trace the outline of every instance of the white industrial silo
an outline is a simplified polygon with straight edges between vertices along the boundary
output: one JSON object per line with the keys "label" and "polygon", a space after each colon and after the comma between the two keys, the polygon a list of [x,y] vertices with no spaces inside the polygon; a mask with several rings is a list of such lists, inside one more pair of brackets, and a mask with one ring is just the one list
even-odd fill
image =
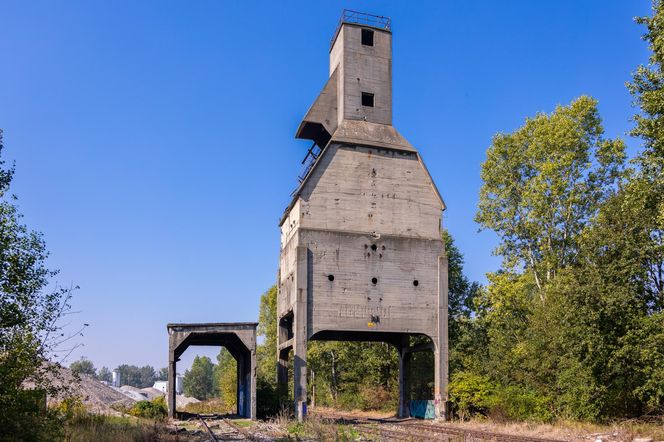
{"label": "white industrial silo", "polygon": [[113,370],[112,375],[112,386],[116,387],[120,387],[121,385],[121,373],[117,370]]}
{"label": "white industrial silo", "polygon": [[182,394],[183,392],[183,376],[179,375],[176,375],[176,381],[175,386],[176,384],[175,391],[176,389],[176,394]]}

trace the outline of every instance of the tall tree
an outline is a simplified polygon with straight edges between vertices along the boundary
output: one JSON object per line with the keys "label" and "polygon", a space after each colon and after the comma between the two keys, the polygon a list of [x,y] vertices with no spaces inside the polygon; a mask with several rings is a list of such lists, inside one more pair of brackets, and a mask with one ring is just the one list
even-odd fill
{"label": "tall tree", "polygon": [[217,392],[222,402],[227,409],[231,411],[236,407],[237,397],[237,365],[236,361],[227,349],[222,347],[217,357],[217,363],[214,368],[214,373]]}
{"label": "tall tree", "polygon": [[664,4],[659,0],[654,0],[653,5],[653,15],[636,19],[637,23],[646,25],[646,32],[643,38],[648,44],[651,52],[648,65],[638,67],[628,88],[634,97],[640,112],[634,118],[636,125],[631,134],[644,140],[644,149],[637,159],[637,163],[641,166],[641,172],[643,177],[648,179],[652,185],[657,186],[651,190],[661,193],[664,182],[664,71],[662,70],[664,61]]}
{"label": "tall tree", "polygon": [[[505,257],[502,270],[489,276],[490,286],[478,296],[476,323],[483,332],[480,348],[474,348],[482,363],[469,366],[471,372],[452,380],[452,392],[467,394],[469,382],[485,390],[473,392],[475,398],[493,397],[489,402],[510,417],[593,419],[663,411],[664,405],[660,387],[664,381],[664,371],[655,368],[664,358],[659,333],[651,333],[660,326],[662,262],[662,192],[658,188],[661,178],[655,153],[657,140],[634,160],[635,169],[624,169],[624,144],[619,140],[605,140],[594,100],[583,96],[566,107],[558,107],[551,115],[539,114],[512,134],[497,134],[482,167],[483,184],[477,221],[498,233],[502,242],[497,252]],[[644,113],[637,120],[637,126],[649,132],[652,128]],[[642,69],[637,75],[639,87],[644,87],[644,78],[654,79]],[[651,342],[646,351],[636,343],[641,340]],[[642,93],[644,101],[652,98],[651,91]],[[518,404],[527,404],[527,413]]]}
{"label": "tall tree", "polygon": [[133,386],[139,388],[144,388],[153,386],[156,379],[156,374],[154,369],[152,366],[148,365],[141,367],[133,365],[122,364],[116,368],[120,375],[121,384]]}
{"label": "tall tree", "polygon": [[475,308],[474,301],[477,294],[480,289],[480,285],[476,282],[472,282],[465,276],[463,268],[464,264],[464,256],[456,245],[452,236],[447,230],[443,230],[442,236],[448,261],[448,290],[449,340],[453,342],[457,341],[460,333],[461,322],[470,318]]}
{"label": "tall tree", "polygon": [[277,288],[274,284],[261,296],[259,310],[259,316],[258,335],[263,337],[263,342],[257,347],[257,364],[258,376],[264,379],[271,384],[276,384],[276,366],[277,344]]}
{"label": "tall tree", "polygon": [[[648,269],[647,289],[658,298],[659,309],[664,305],[664,73],[663,69],[664,57],[664,5],[660,0],[654,0],[653,5],[653,16],[637,18],[637,22],[646,26],[646,32],[643,38],[649,45],[651,52],[648,65],[638,67],[628,88],[634,97],[639,110],[634,118],[636,125],[631,134],[642,139],[644,143],[644,149],[634,160],[638,167],[627,190],[636,196],[636,209],[643,209],[637,216],[641,232],[647,235],[652,240],[642,244],[641,258]],[[626,201],[634,206],[634,201]]]}
{"label": "tall tree", "polygon": [[578,237],[584,226],[597,212],[602,203],[612,194],[620,177],[625,157],[623,141],[604,138],[596,100],[584,95],[567,106],[558,106],[552,114],[539,113],[514,132],[495,135],[480,174],[483,182],[476,221],[484,228],[492,229],[500,236],[501,242],[496,252],[504,257],[505,268],[525,267],[531,272],[542,299],[544,285],[554,277],[558,269],[575,261],[578,251]]}
{"label": "tall tree", "polygon": [[98,371],[97,378],[98,380],[107,382],[111,382],[112,380],[112,374],[108,367],[104,366]]}
{"label": "tall tree", "polygon": [[80,357],[82,358],[77,361],[71,363],[69,368],[73,373],[89,375],[89,376],[96,377],[97,374],[93,362],[88,359],[84,357]]}
{"label": "tall tree", "polygon": [[[660,0],[654,0],[652,16],[637,18],[637,22],[647,27],[643,39],[648,43],[651,54],[647,65],[638,67],[628,87],[634,98],[638,111],[634,118],[636,124],[631,134],[643,140],[643,150],[632,160],[636,167],[620,193],[603,211],[590,238],[598,244],[596,255],[605,263],[604,267],[614,269],[610,278],[603,277],[603,281],[609,281],[618,293],[628,289],[633,296],[626,299],[618,324],[623,326],[618,339],[617,350],[609,363],[611,385],[617,385],[621,389],[618,398],[621,404],[628,404],[633,414],[664,414],[664,310],[664,73],[662,69],[664,60],[664,6]],[[636,309],[640,315],[625,315]]]}
{"label": "tall tree", "polygon": [[166,367],[162,367],[158,372],[156,376],[156,381],[167,381],[168,379],[168,368]]}
{"label": "tall tree", "polygon": [[196,356],[193,362],[190,370],[186,370],[183,379],[183,389],[185,395],[201,400],[205,400],[214,396],[215,392],[214,385],[214,365],[208,357],[204,356]]}
{"label": "tall tree", "polygon": [[25,403],[23,391],[24,382],[32,380],[40,388],[56,394],[56,388],[53,379],[54,365],[46,363],[49,357],[57,357],[62,343],[71,343],[75,336],[65,334],[58,325],[58,319],[69,310],[70,290],[49,286],[50,279],[58,273],[46,267],[47,251],[42,234],[30,230],[23,224],[16,204],[16,197],[9,192],[15,168],[6,166],[2,156],[4,149],[2,134],[0,129],[0,402],[2,409],[0,416],[0,440],[6,435],[20,435],[27,439],[39,439],[38,433],[48,419],[31,419],[24,411]]}

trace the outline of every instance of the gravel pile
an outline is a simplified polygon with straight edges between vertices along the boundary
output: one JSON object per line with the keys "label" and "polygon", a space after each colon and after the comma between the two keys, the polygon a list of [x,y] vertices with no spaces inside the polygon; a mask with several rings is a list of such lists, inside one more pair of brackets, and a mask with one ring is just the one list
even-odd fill
{"label": "gravel pile", "polygon": [[[88,375],[74,375],[69,369],[62,367],[58,367],[54,373],[49,375],[53,384],[58,387],[66,387],[68,390],[67,396],[74,396],[79,397],[88,410],[93,413],[102,414],[118,414],[111,406],[132,406],[135,401],[129,398],[123,393],[112,388],[95,379]],[[48,397],[49,404],[54,404],[60,402],[64,397],[57,397]],[[26,388],[34,388],[34,383],[25,383]]]}

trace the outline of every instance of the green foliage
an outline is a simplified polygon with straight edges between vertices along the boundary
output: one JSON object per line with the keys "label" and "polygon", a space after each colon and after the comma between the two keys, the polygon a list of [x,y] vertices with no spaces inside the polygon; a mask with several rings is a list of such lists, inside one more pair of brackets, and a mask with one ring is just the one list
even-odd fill
{"label": "green foliage", "polygon": [[487,376],[480,375],[472,372],[457,372],[451,378],[448,391],[450,400],[455,404],[457,414],[463,419],[475,413],[487,414],[489,409],[493,403],[493,399],[495,395],[495,387]]}
{"label": "green foliage", "polygon": [[120,375],[121,383],[124,385],[128,385],[140,388],[152,387],[156,379],[156,373],[154,367],[148,365],[141,367],[124,364],[116,368]]}
{"label": "green foliage", "polygon": [[0,414],[0,439],[22,435],[31,440],[48,440],[57,429],[57,421],[48,414],[41,416],[25,411],[27,399],[23,389],[26,382],[33,382],[36,388],[45,391],[49,394],[64,393],[65,387],[58,387],[55,365],[46,363],[49,356],[58,356],[61,344],[70,337],[62,332],[58,322],[62,315],[70,311],[71,290],[58,287],[48,287],[50,281],[58,272],[45,267],[48,252],[41,234],[30,230],[21,221],[22,216],[15,205],[16,197],[9,192],[14,172],[13,167],[6,168],[2,155],[4,148],[0,129],[0,402],[2,410]]}
{"label": "green foliage", "polygon": [[80,360],[72,362],[69,367],[72,372],[78,374],[83,374],[91,376],[96,378],[97,376],[96,370],[93,363],[88,359],[83,356]]}
{"label": "green foliage", "polygon": [[257,399],[257,407],[256,409],[257,417],[261,419],[276,416],[280,410],[280,404],[278,392],[275,383],[270,381],[263,376],[257,376],[257,383],[256,391]]}
{"label": "green foliage", "polygon": [[203,401],[189,403],[185,405],[184,411],[189,413],[210,414],[231,414],[237,412],[234,404],[231,408],[219,398],[214,398]]}
{"label": "green foliage", "polygon": [[483,183],[480,193],[479,209],[475,220],[485,227],[493,230],[502,238],[497,252],[504,257],[506,269],[524,266],[533,274],[536,285],[541,290],[545,283],[554,277],[558,269],[574,262],[578,249],[578,237],[587,221],[594,216],[603,202],[611,195],[620,177],[625,156],[622,140],[608,140],[603,138],[603,129],[595,100],[584,95],[567,106],[560,106],[550,115],[541,113],[527,120],[523,126],[511,134],[498,134],[494,137],[481,171]]}
{"label": "green foliage", "polygon": [[185,396],[193,397],[200,400],[204,400],[213,397],[215,393],[214,365],[208,357],[204,356],[196,356],[193,362],[190,370],[186,370],[183,379],[183,388]]}
{"label": "green foliage", "polygon": [[101,381],[110,382],[112,381],[112,373],[108,368],[108,367],[103,366],[99,371],[97,375],[97,379]]}
{"label": "green foliage", "polygon": [[497,420],[521,420],[550,421],[554,416],[551,410],[550,400],[546,395],[542,395],[535,391],[521,386],[502,386],[495,384],[487,375],[481,375],[471,372],[459,372],[452,377],[449,387],[450,400],[455,404],[457,414],[463,419],[477,413],[489,416]]}
{"label": "green foliage", "polygon": [[167,381],[168,379],[168,369],[167,367],[163,367],[157,372],[155,380],[158,381]]}
{"label": "green foliage", "polygon": [[628,397],[639,401],[642,405],[641,414],[652,414],[661,413],[664,408],[664,312],[660,312],[646,318],[621,338],[620,347],[611,362],[611,367],[618,373],[626,373],[625,379],[622,385]]}
{"label": "green foliage", "polygon": [[347,409],[396,409],[398,394],[398,362],[396,350],[388,344],[380,343],[345,342],[323,342],[315,341],[308,344],[308,366],[315,372],[316,394],[316,404],[337,406]]}
{"label": "green foliage", "polygon": [[263,338],[263,342],[257,347],[257,376],[264,379],[268,382],[276,384],[276,366],[277,344],[277,288],[275,284],[267,290],[261,297],[259,311],[259,323],[257,333]]}
{"label": "green foliage", "polygon": [[515,421],[530,420],[544,422],[549,421],[553,419],[553,415],[550,409],[550,398],[539,394],[535,391],[519,386],[507,386],[498,388],[491,399],[490,412],[490,416],[496,420],[504,420]]}
{"label": "green foliage", "polygon": [[257,347],[257,415],[262,418],[276,415],[280,410],[281,405],[276,383],[277,328],[277,288],[275,284],[267,290],[261,297],[260,303],[258,333],[263,340]]}
{"label": "green foliage", "polygon": [[129,411],[130,415],[137,417],[156,420],[162,420],[166,418],[168,411],[164,396],[160,396],[150,401],[139,401],[134,404]]}
{"label": "green foliage", "polygon": [[147,420],[130,417],[121,417],[102,415],[94,415],[85,413],[76,416],[66,422],[66,430],[65,439],[69,442],[131,442],[174,441],[183,440],[177,435],[171,435],[167,426],[160,421]]}
{"label": "green foliage", "polygon": [[216,388],[220,399],[228,409],[235,408],[237,404],[237,364],[234,358],[226,348],[222,348],[217,357],[217,363],[214,369],[214,375]]}
{"label": "green foliage", "polygon": [[[482,169],[483,184],[477,220],[500,235],[501,244],[497,251],[504,257],[502,270],[488,275],[489,286],[473,295],[475,312],[459,322],[459,343],[451,343],[451,363],[463,369],[451,378],[450,393],[461,414],[478,412],[502,419],[530,419],[545,421],[556,418],[590,420],[664,412],[663,389],[664,336],[662,330],[664,255],[663,191],[658,187],[661,180],[654,156],[656,140],[647,141],[645,151],[634,160],[637,169],[623,171],[624,147],[621,141],[605,140],[594,100],[583,97],[549,115],[539,114],[512,134],[497,134]],[[640,136],[649,124],[642,118],[636,120]],[[651,95],[633,90],[644,94],[638,100],[649,100]],[[647,111],[642,116],[656,117]]]}
{"label": "green foliage", "polygon": [[635,118],[636,126],[630,134],[644,140],[644,150],[635,161],[640,167],[640,173],[653,186],[652,191],[661,195],[664,184],[664,74],[662,70],[664,59],[664,6],[660,0],[653,0],[653,16],[637,18],[637,22],[646,26],[644,40],[648,42],[651,53],[648,65],[638,67],[628,88],[634,97],[639,110]]}

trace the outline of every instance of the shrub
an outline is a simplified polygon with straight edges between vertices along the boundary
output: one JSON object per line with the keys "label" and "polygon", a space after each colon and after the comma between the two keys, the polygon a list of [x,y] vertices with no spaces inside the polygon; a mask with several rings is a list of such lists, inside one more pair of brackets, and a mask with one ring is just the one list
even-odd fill
{"label": "shrub", "polygon": [[491,406],[494,402],[495,394],[495,387],[491,382],[488,377],[479,375],[471,372],[459,372],[454,375],[449,385],[449,392],[450,400],[455,406],[460,419],[464,419],[475,413],[487,414]]}
{"label": "shrub", "polygon": [[548,397],[537,392],[523,387],[509,386],[497,388],[489,400],[489,415],[496,420],[533,420],[543,422],[547,422],[553,420],[554,416],[551,410],[551,399]]}
{"label": "shrub", "polygon": [[203,401],[189,403],[185,405],[184,411],[189,413],[212,414],[228,414],[235,413],[236,409],[234,405],[229,406],[226,402],[219,398],[214,398]]}
{"label": "shrub", "polygon": [[260,418],[272,417],[278,414],[280,410],[280,404],[278,392],[275,386],[270,382],[261,376],[257,377],[257,387],[256,396],[257,400],[256,409],[257,417]]}
{"label": "shrub", "polygon": [[167,408],[164,396],[161,396],[151,401],[139,401],[129,410],[129,414],[133,416],[138,417],[159,420],[165,419],[167,415]]}

